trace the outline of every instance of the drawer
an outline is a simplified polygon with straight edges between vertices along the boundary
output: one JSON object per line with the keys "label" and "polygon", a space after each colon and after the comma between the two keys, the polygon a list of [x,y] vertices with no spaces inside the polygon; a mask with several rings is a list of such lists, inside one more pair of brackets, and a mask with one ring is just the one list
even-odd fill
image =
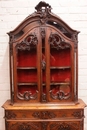
{"label": "drawer", "polygon": [[80,118],[84,116],[84,111],[79,109],[76,110],[72,109],[67,109],[69,110],[65,109],[67,110],[63,109],[62,110],[58,109],[60,110],[56,109],[58,110],[34,110],[36,111],[32,110],[6,110],[5,113],[5,118],[8,119],[50,119],[65,118]]}
{"label": "drawer", "polygon": [[15,121],[6,121],[6,130],[83,130],[83,124],[82,126],[83,122],[84,121],[78,121],[80,120],[75,121],[77,120],[73,121],[75,120],[71,121],[73,120],[66,121],[62,120],[64,121],[48,121],[50,120],[43,121],[45,120],[41,121],[23,121],[17,120]]}

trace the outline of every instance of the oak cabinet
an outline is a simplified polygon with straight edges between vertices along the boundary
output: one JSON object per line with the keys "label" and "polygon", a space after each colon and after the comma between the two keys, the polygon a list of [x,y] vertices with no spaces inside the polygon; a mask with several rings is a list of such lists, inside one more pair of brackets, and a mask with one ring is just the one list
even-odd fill
{"label": "oak cabinet", "polygon": [[75,105],[68,105],[50,104],[46,104],[46,103],[41,105],[40,103],[36,104],[30,104],[30,106],[23,105],[19,106],[18,105],[16,106],[10,104],[10,100],[7,100],[3,106],[5,110],[5,122],[6,130],[56,130],[54,129],[63,130],[84,130],[84,107],[86,106],[84,102],[80,99],[78,101],[79,103]]}
{"label": "oak cabinet", "polygon": [[36,12],[30,15],[14,30],[8,33],[9,37],[9,48],[10,60],[9,64],[10,68],[10,86],[11,100],[6,102],[3,106],[5,111],[5,116],[6,130],[52,130],[56,129],[61,130],[73,130],[71,129],[79,130],[83,130],[84,118],[84,111],[85,103],[81,100],[78,99],[78,35],[79,31],[74,30],[69,27],[66,23],[57,16],[51,12],[51,6],[44,2],[40,2],[35,8]]}

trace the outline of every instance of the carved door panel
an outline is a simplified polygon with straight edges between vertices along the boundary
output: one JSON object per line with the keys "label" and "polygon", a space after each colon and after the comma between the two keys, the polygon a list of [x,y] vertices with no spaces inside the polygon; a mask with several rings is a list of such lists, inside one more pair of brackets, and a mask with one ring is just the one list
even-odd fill
{"label": "carved door panel", "polygon": [[48,63],[49,65],[47,66],[50,66],[48,70],[47,71],[49,72],[49,76],[50,82],[48,83],[49,89],[49,101],[54,102],[65,102],[70,101],[75,98],[74,97],[73,93],[74,89],[73,86],[74,80],[72,75],[74,74],[74,70],[73,66],[74,58],[72,57],[74,54],[74,47],[72,42],[67,40],[65,37],[60,34],[61,33],[55,30],[56,29],[51,29],[48,34],[49,34],[48,38],[49,50],[47,55],[49,55],[48,58],[49,63]]}
{"label": "carved door panel", "polygon": [[19,121],[15,121],[9,122],[10,121],[6,122],[6,127],[7,129],[5,130],[41,130],[41,126],[39,122],[32,122],[24,121],[26,122],[22,121],[21,122]]}
{"label": "carved door panel", "polygon": [[49,121],[20,121],[22,122],[18,121],[14,121],[8,122],[10,121],[6,122],[6,127],[7,129],[5,130],[74,130],[72,129],[77,130],[82,130],[83,129],[83,125],[81,124],[84,124],[80,121],[52,121],[54,122],[47,120]]}

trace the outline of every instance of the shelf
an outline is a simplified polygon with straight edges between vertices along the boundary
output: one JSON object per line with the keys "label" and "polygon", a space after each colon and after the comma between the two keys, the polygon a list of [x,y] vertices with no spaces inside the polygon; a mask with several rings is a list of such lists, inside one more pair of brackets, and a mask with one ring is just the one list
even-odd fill
{"label": "shelf", "polygon": [[[56,83],[50,83],[50,85],[70,85],[70,82],[65,83],[63,82],[59,83],[55,82]],[[31,86],[36,85],[38,84],[36,83],[17,83],[18,86],[27,85],[33,85]],[[42,86],[46,86],[46,83],[43,83]]]}
{"label": "shelf", "polygon": [[57,46],[51,45],[52,46],[49,48],[53,49],[62,50],[71,49],[69,48],[71,47],[67,46],[64,48],[57,48]]}
{"label": "shelf", "polygon": [[64,86],[69,85],[70,85],[70,82],[65,83],[63,82],[59,83],[50,83],[50,85],[66,85]]}
{"label": "shelf", "polygon": [[[72,67],[68,66],[64,66],[60,67],[50,67],[50,69],[70,69]],[[17,67],[17,69],[21,69],[25,70],[30,69],[30,70],[33,69],[38,69],[35,67]]]}
{"label": "shelf", "polygon": [[27,85],[33,85],[31,86],[36,85],[38,84],[36,83],[17,83],[18,86]]}
{"label": "shelf", "polygon": [[[66,85],[64,86],[69,85],[70,85],[70,82],[65,83],[63,82],[59,83],[55,82],[56,83],[50,83],[50,85]],[[46,86],[46,83],[43,83],[42,86]]]}
{"label": "shelf", "polygon": [[66,69],[70,69],[71,67],[70,66],[66,66],[56,67],[52,66],[54,67],[50,67],[50,69],[64,69],[62,70]]}
{"label": "shelf", "polygon": [[17,69],[29,70],[34,69],[38,69],[35,67],[17,67]]}

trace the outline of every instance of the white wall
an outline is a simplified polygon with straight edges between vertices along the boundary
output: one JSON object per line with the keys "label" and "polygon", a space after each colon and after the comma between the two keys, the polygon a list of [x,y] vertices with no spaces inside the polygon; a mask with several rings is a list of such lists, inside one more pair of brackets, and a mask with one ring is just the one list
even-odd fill
{"label": "white wall", "polygon": [[[26,17],[30,14],[34,12],[35,9],[34,8],[38,3],[41,0],[0,0],[0,106],[8,99],[10,98],[10,94],[9,73],[9,62],[8,43],[9,39],[7,34],[6,33],[12,30]],[[70,26],[74,29],[78,30],[80,31],[79,38],[79,58],[79,74],[78,72],[79,80],[78,84],[79,90],[79,98],[81,98],[87,103],[87,62],[87,0],[47,0],[45,1],[51,5],[53,9],[52,12],[56,13],[58,15]],[[3,115],[4,117],[4,111],[1,107],[0,109],[0,130],[5,130]],[[85,122],[85,130],[87,130],[87,107],[85,110],[85,117],[86,115]]]}

